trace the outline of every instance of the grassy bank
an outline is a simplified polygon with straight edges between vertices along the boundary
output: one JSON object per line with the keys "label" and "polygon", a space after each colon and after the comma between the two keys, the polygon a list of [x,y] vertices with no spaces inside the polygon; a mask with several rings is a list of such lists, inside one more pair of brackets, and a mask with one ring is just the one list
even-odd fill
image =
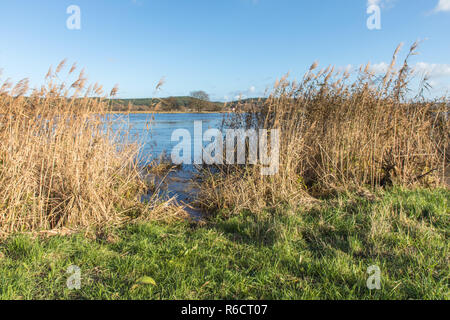
{"label": "grassy bank", "polygon": [[[0,299],[287,299],[449,299],[449,190],[444,188],[449,156],[449,137],[448,98],[427,100],[419,93],[412,99],[409,84],[414,74],[408,66],[408,58],[417,52],[414,43],[400,68],[396,67],[398,48],[384,77],[371,73],[369,64],[355,75],[341,74],[330,67],[320,70],[315,62],[300,82],[286,78],[277,81],[271,96],[248,106],[238,105],[229,125],[234,128],[268,130],[271,139],[279,134],[279,156],[275,175],[261,175],[261,164],[227,165],[203,168],[195,204],[211,215],[207,222],[196,223],[178,219],[184,212],[179,206],[159,198],[157,189],[149,185],[139,164],[144,156],[142,147],[126,131],[114,129],[112,122],[99,115],[111,111],[111,100],[119,90],[115,86],[107,96],[97,84],[88,87],[83,71],[71,81],[60,82],[60,73],[65,67],[64,61],[53,71],[49,70],[46,85],[31,92],[25,79],[14,86],[6,80],[0,88]],[[82,281],[80,290],[69,290],[66,285],[70,265],[80,267]],[[381,290],[369,290],[366,285],[370,265],[381,268]],[[147,203],[140,202],[143,193],[151,197]],[[73,76],[75,65],[68,72],[68,79]],[[270,143],[270,151],[277,149]]]}
{"label": "grassy bank", "polygon": [[[370,196],[342,195],[318,202],[299,209],[280,208],[275,212],[268,212],[258,215],[243,212],[228,219],[214,218],[203,226],[187,222],[167,223],[157,222],[133,224],[119,228],[113,228],[96,237],[79,234],[68,236],[56,236],[39,240],[23,235],[9,237],[0,243],[0,299],[262,299],[449,299],[449,209],[450,190],[441,189],[419,189],[412,191],[396,188]],[[81,267],[81,290],[70,290],[66,287],[67,269],[71,264]],[[367,290],[367,267],[377,265],[381,270],[381,290]]]}

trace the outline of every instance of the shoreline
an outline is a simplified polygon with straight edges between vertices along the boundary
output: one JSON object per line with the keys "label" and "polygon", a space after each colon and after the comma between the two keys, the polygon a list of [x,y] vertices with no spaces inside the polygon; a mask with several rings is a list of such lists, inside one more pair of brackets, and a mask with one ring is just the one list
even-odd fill
{"label": "shoreline", "polygon": [[236,112],[228,111],[210,111],[212,112],[206,111],[197,112],[189,111],[184,112],[178,111],[111,111],[107,112],[100,113],[102,114],[153,114],[221,114],[234,113]]}

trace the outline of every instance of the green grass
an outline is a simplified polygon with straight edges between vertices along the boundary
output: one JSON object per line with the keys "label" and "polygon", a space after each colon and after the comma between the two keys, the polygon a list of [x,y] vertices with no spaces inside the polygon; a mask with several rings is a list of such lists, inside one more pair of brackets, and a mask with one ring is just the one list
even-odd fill
{"label": "green grass", "polygon": [[[449,299],[449,190],[414,190],[394,189],[378,195],[378,200],[372,201],[353,195],[343,195],[326,201],[319,207],[295,211],[285,208],[258,216],[246,213],[227,219],[216,218],[202,226],[186,222],[168,223],[142,223],[111,230],[102,237],[92,240],[81,234],[38,239],[23,235],[11,237],[0,243],[0,299],[7,299],[418,299]],[[81,290],[70,290],[66,287],[67,269],[72,264],[82,268]],[[381,290],[370,290],[366,287],[367,267],[377,264],[381,270]],[[143,284],[138,281],[143,277],[151,277],[156,284]]]}

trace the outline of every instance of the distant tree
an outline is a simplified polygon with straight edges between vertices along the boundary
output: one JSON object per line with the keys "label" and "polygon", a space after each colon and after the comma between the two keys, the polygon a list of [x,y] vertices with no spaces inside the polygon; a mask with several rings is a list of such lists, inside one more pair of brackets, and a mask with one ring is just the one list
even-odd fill
{"label": "distant tree", "polygon": [[199,90],[201,91],[194,91],[190,93],[190,96],[197,99],[205,101],[210,101],[210,97],[209,96],[206,92]]}
{"label": "distant tree", "polygon": [[194,106],[197,110],[199,112],[202,110],[200,109],[207,107],[208,103],[210,100],[210,98],[208,94],[204,91],[198,90],[200,91],[194,91],[190,93],[190,96],[193,98],[200,100],[201,101],[196,102]]}
{"label": "distant tree", "polygon": [[167,111],[183,111],[185,110],[185,106],[182,104],[180,104],[180,102],[177,97],[169,97],[164,99],[164,104],[166,105]]}

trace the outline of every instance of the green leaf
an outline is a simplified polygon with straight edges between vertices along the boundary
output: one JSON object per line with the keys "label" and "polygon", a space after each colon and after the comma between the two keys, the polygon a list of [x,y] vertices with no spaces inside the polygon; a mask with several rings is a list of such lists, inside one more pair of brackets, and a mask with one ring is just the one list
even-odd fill
{"label": "green leaf", "polygon": [[137,282],[141,284],[143,284],[157,286],[156,281],[152,278],[147,276],[143,276],[145,277],[140,278]]}

